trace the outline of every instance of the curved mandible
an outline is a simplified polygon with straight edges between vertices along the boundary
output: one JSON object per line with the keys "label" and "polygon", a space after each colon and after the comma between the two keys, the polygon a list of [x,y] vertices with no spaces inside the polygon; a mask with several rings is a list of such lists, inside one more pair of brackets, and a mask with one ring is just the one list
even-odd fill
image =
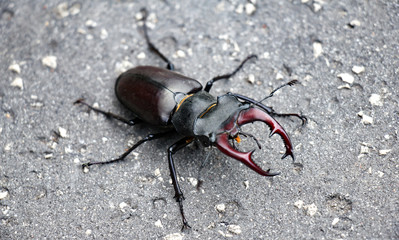
{"label": "curved mandible", "polygon": [[[255,171],[259,174],[265,176],[274,176],[280,173],[271,173],[269,169],[265,171],[256,164],[252,159],[253,150],[249,152],[241,152],[232,147],[232,146],[229,142],[229,132],[233,132],[232,130],[237,126],[241,126],[247,123],[257,121],[261,121],[265,123],[270,127],[271,131],[270,136],[276,133],[281,136],[285,145],[286,151],[282,158],[286,158],[289,154],[294,160],[294,156],[292,150],[292,144],[290,140],[288,135],[280,124],[273,118],[267,113],[258,108],[253,107],[241,111],[236,119],[232,119],[232,121],[236,121],[236,124],[231,122],[225,125],[227,129],[223,129],[227,131],[226,132],[219,134],[216,139],[216,145],[219,150],[228,156],[240,161],[250,168]],[[229,129],[233,125],[233,129]]]}

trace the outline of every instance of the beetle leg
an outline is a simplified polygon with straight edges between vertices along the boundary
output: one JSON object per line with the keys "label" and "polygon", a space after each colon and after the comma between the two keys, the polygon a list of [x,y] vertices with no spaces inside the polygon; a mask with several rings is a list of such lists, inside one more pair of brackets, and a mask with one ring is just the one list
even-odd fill
{"label": "beetle leg", "polygon": [[107,112],[98,108],[92,106],[88,104],[82,98],[77,100],[73,103],[76,105],[77,104],[81,104],[86,106],[91,110],[96,111],[94,112],[100,113],[106,116],[106,117],[113,118],[129,125],[132,126],[142,121],[142,120],[138,118],[130,119],[130,120],[123,117],[115,114],[108,111]]}
{"label": "beetle leg", "polygon": [[185,217],[183,207],[183,203],[184,197],[180,187],[178,181],[177,175],[173,158],[173,156],[175,153],[189,144],[193,141],[193,137],[186,137],[171,145],[168,149],[168,158],[170,173],[172,180],[173,186],[175,191],[175,195],[174,197],[178,203],[179,205],[180,211],[182,218],[183,224],[182,231],[186,228],[191,228],[188,223]]}
{"label": "beetle leg", "polygon": [[118,158],[103,162],[90,162],[83,164],[82,163],[82,168],[88,167],[92,165],[103,165],[112,163],[125,160],[126,156],[127,156],[135,149],[142,144],[148,141],[154,140],[160,138],[170,135],[170,134],[175,131],[166,131],[168,132],[164,132],[155,134],[150,134],[148,135],[143,139],[139,141],[131,147],[125,152],[120,156]]}
{"label": "beetle leg", "polygon": [[172,62],[160,52],[150,40],[148,35],[146,23],[148,14],[147,10],[144,8],[143,8],[140,10],[143,15],[143,19],[142,17],[143,23],[143,28],[145,39],[150,50],[152,51],[158,56],[165,62],[167,63],[167,69],[172,71],[174,70],[174,66]]}
{"label": "beetle leg", "polygon": [[213,85],[213,83],[219,80],[223,79],[227,79],[231,77],[237,73],[243,66],[247,61],[253,58],[257,58],[257,55],[249,55],[249,56],[245,58],[235,70],[231,73],[222,75],[215,77],[209,81],[207,83],[204,89],[204,91],[209,92]]}

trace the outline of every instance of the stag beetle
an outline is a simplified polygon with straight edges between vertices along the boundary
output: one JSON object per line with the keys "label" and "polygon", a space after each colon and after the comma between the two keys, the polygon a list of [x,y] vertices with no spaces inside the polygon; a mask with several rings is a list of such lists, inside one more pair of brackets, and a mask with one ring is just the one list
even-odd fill
{"label": "stag beetle", "polygon": [[116,97],[124,106],[133,112],[136,118],[130,120],[112,113],[101,110],[88,104],[81,98],[74,103],[86,105],[90,109],[130,125],[134,125],[141,122],[170,129],[161,133],[150,134],[135,144],[119,157],[110,161],[100,162],[91,162],[81,165],[85,168],[91,165],[107,164],[124,160],[132,151],[145,142],[169,136],[173,131],[185,136],[168,148],[168,162],[175,194],[174,198],[178,202],[183,223],[183,229],[190,227],[185,217],[182,204],[184,197],[179,185],[173,158],[175,153],[197,139],[205,146],[215,146],[222,152],[228,156],[238,160],[261,175],[270,177],[278,174],[260,168],[251,158],[254,151],[246,152],[241,152],[231,145],[228,141],[240,141],[240,135],[253,137],[260,149],[259,143],[254,136],[241,130],[241,126],[256,121],[265,122],[271,129],[270,137],[276,133],[282,137],[286,151],[283,157],[291,156],[294,160],[293,148],[289,137],[285,130],[271,115],[283,117],[292,116],[300,118],[303,125],[306,121],[306,117],[293,113],[285,114],[277,113],[270,107],[265,106],[261,102],[270,97],[279,89],[285,86],[293,85],[296,81],[291,81],[273,90],[270,95],[259,101],[250,98],[239,94],[229,93],[216,97],[209,94],[214,82],[229,78],[238,72],[249,59],[256,58],[256,55],[250,55],[231,73],[218,76],[207,82],[205,88],[196,80],[174,72],[174,66],[171,61],[162,54],[149,39],[146,25],[147,11],[142,8],[143,20],[143,32],[149,49],[167,63],[167,69],[151,66],[138,66],[123,73],[116,79],[115,90]]}

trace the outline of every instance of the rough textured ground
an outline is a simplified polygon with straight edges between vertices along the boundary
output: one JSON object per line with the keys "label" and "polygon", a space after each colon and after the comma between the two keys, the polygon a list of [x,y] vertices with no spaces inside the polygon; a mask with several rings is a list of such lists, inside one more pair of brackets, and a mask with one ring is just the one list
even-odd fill
{"label": "rough textured ground", "polygon": [[[251,2],[234,0],[223,1],[81,1],[76,3],[56,1],[2,0],[0,4],[1,15],[0,22],[0,239],[92,239],[272,239],[399,239],[399,180],[398,139],[399,5],[398,1],[271,0]],[[295,147],[296,162],[279,159],[284,149],[278,136],[269,140],[267,128],[260,124],[248,126],[246,131],[255,133],[263,147],[254,154],[256,161],[265,168],[270,167],[282,174],[273,178],[262,177],[214,149],[204,149],[197,145],[184,149],[175,156],[185,200],[186,215],[192,227],[191,231],[180,233],[181,221],[168,173],[166,150],[178,137],[146,143],[124,162],[110,166],[92,167],[88,173],[82,172],[81,164],[90,160],[106,160],[118,156],[129,146],[155,129],[147,126],[128,127],[72,104],[76,99],[83,97],[102,108],[126,116],[132,116],[116,100],[113,90],[114,81],[123,68],[139,65],[165,66],[163,62],[149,51],[144,41],[137,14],[144,5],[151,14],[149,21],[151,39],[175,63],[177,71],[205,82],[214,76],[229,72],[248,54],[258,54],[258,60],[249,62],[233,79],[217,83],[211,92],[218,96],[230,90],[260,100],[274,88],[292,79],[298,79],[301,84],[285,88],[265,103],[280,112],[300,112],[309,117],[309,124],[301,129],[298,119],[278,119],[290,134]],[[199,178],[204,181],[198,191],[194,182]],[[365,67],[360,74],[355,66]],[[248,81],[253,74],[254,84]]]}

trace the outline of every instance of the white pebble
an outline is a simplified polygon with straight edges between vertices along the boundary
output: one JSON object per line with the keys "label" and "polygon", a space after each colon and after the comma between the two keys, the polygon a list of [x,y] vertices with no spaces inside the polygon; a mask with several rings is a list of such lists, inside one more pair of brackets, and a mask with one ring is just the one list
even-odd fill
{"label": "white pebble", "polygon": [[282,73],[278,72],[276,75],[275,79],[278,80],[283,80],[284,79],[284,75],[283,77]]}
{"label": "white pebble", "polygon": [[253,15],[256,10],[256,9],[255,5],[251,3],[247,3],[246,5],[245,3],[245,11],[247,15]]}
{"label": "white pebble", "polygon": [[92,230],[91,229],[87,229],[85,232],[86,235],[88,236],[92,234]]}
{"label": "white pebble", "polygon": [[180,233],[172,233],[174,234],[169,234],[164,237],[164,240],[183,240],[184,234]]}
{"label": "white pebble", "polygon": [[94,21],[90,19],[86,21],[85,24],[88,28],[93,28],[97,27],[97,23]]}
{"label": "white pebble", "polygon": [[361,24],[361,22],[359,20],[355,19],[351,21],[350,24],[351,26],[355,27],[356,26],[360,26]]}
{"label": "white pebble", "polygon": [[9,195],[8,191],[4,189],[5,190],[1,190],[0,193],[0,200],[3,199],[4,199]]}
{"label": "white pebble", "polygon": [[227,228],[228,231],[234,234],[238,235],[242,233],[241,227],[238,225],[229,225]]}
{"label": "white pebble", "polygon": [[163,228],[163,226],[161,220],[157,220],[154,224],[156,227]]}
{"label": "white pebble", "polygon": [[18,87],[19,89],[23,90],[23,82],[22,78],[18,77],[16,77],[11,83],[10,85],[14,87]]}
{"label": "white pebble", "polygon": [[181,58],[185,58],[186,56],[185,52],[182,50],[178,50],[176,53],[177,57]]}
{"label": "white pebble", "polygon": [[372,94],[369,99],[369,102],[373,105],[378,106],[382,106],[383,104],[383,102],[381,96],[378,94]]}
{"label": "white pebble", "polygon": [[249,83],[254,84],[255,82],[255,78],[254,74],[249,74],[247,80]]}
{"label": "white pebble", "polygon": [[318,58],[323,52],[322,45],[320,42],[314,42],[313,45],[313,50],[314,58]]}
{"label": "white pebble", "polygon": [[306,210],[307,210],[306,214],[310,216],[314,216],[316,214],[318,210],[317,206],[313,203],[309,205],[305,205],[304,208]]}
{"label": "white pebble", "polygon": [[303,207],[304,203],[302,200],[299,200],[295,202],[294,205],[296,207],[299,209],[301,209]]}
{"label": "white pebble", "polygon": [[235,8],[236,13],[240,14],[243,13],[244,9],[244,5],[243,4],[239,4],[236,9]]}
{"label": "white pebble", "polygon": [[154,170],[154,174],[156,177],[160,177],[161,175],[160,169],[158,168]]}
{"label": "white pebble", "polygon": [[138,54],[137,57],[138,59],[142,59],[146,58],[146,54],[143,52],[142,52]]}
{"label": "white pebble", "polygon": [[341,80],[350,84],[352,84],[354,81],[354,77],[349,73],[341,73],[336,76],[342,79]]}
{"label": "white pebble", "polygon": [[67,138],[68,137],[67,132],[68,131],[64,128],[60,127],[58,128],[60,136],[63,138]]}
{"label": "white pebble", "polygon": [[14,63],[10,65],[8,69],[9,70],[14,72],[20,74],[21,70],[20,66],[16,63]]}
{"label": "white pebble", "polygon": [[221,203],[223,204],[217,204],[215,207],[216,210],[221,213],[224,212],[225,212],[226,208],[225,204]]}
{"label": "white pebble", "polygon": [[320,11],[322,7],[321,4],[317,3],[314,3],[313,6],[314,12],[316,12]]}
{"label": "white pebble", "polygon": [[356,73],[354,74],[359,74],[365,71],[365,67],[363,66],[353,66],[352,68],[352,72]]}
{"label": "white pebble", "polygon": [[379,155],[385,155],[389,153],[389,151],[390,153],[392,149],[383,149],[379,150]]}
{"label": "white pebble", "polygon": [[198,182],[199,181],[195,178],[189,177],[187,179],[192,185],[193,186],[197,186]]}
{"label": "white pebble", "polygon": [[79,3],[74,3],[69,9],[69,13],[72,15],[76,15],[80,12],[81,6],[81,4]]}
{"label": "white pebble", "polygon": [[125,210],[123,209],[130,206],[127,204],[128,203],[122,202],[119,204],[119,208],[122,209],[120,210],[124,212]]}
{"label": "white pebble", "polygon": [[55,56],[47,56],[43,58],[42,59],[42,63],[43,65],[48,67],[52,69],[56,69],[57,65],[57,57]]}
{"label": "white pebble", "polygon": [[108,33],[106,29],[104,28],[101,29],[100,38],[104,40],[105,39],[108,37]]}
{"label": "white pebble", "polygon": [[363,111],[360,111],[358,114],[358,116],[362,117],[362,123],[366,125],[373,124],[373,118],[363,113]]}
{"label": "white pebble", "polygon": [[55,12],[60,18],[64,18],[68,16],[69,14],[68,8],[68,4],[67,2],[63,2],[58,5],[57,6],[54,11],[55,11]]}
{"label": "white pebble", "polygon": [[338,218],[334,218],[332,222],[332,225],[334,226],[341,220]]}
{"label": "white pebble", "polygon": [[370,152],[369,147],[365,146],[361,146],[361,148],[360,153],[363,154],[369,154]]}

